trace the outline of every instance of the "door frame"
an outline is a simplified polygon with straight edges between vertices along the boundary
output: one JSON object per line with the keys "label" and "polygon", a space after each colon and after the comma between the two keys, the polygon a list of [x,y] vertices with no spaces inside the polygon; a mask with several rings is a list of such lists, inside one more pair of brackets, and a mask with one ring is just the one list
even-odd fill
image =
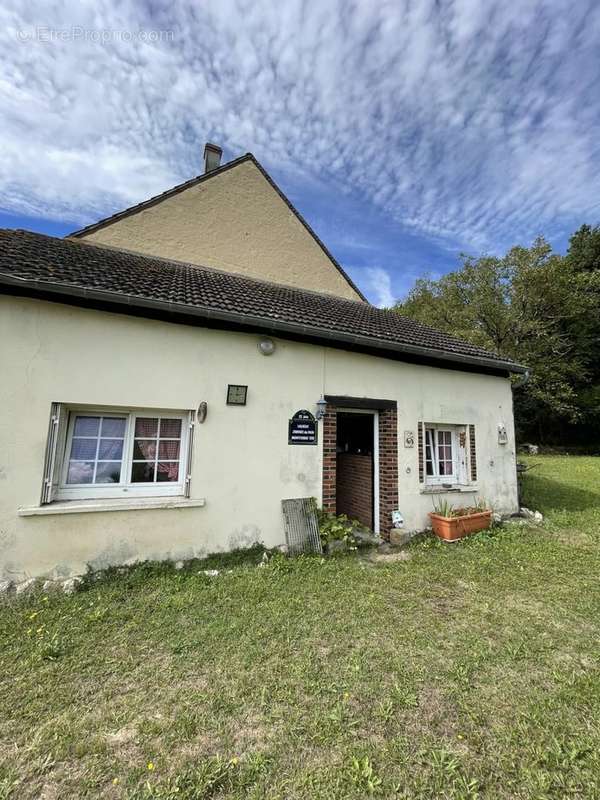
{"label": "door frame", "polygon": [[373,531],[376,535],[380,533],[380,499],[379,495],[380,491],[379,460],[379,411],[376,409],[365,409],[342,407],[335,406],[335,413],[358,414],[367,414],[373,416]]}

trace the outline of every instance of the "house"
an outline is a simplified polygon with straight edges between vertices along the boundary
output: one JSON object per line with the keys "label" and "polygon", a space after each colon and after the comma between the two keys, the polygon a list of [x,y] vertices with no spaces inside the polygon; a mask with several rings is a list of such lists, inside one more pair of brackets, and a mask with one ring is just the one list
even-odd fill
{"label": "house", "polygon": [[20,230],[0,231],[0,400],[0,574],[15,580],[44,575],[68,575],[134,560],[190,557],[262,541],[270,547],[284,542],[281,499],[314,496],[328,510],[347,513],[385,535],[397,510],[408,530],[424,529],[436,498],[464,504],[482,496],[501,512],[516,510],[515,447],[510,374],[525,371],[515,363],[389,311],[373,307],[251,154],[220,166],[220,149],[207,145],[203,175],[62,239]]}

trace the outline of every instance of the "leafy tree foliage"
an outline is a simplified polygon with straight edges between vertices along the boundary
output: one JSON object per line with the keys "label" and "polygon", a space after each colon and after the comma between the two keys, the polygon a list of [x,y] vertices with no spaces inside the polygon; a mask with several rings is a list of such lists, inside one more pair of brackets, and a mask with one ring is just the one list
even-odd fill
{"label": "leafy tree foliage", "polygon": [[590,273],[600,271],[600,226],[591,227],[591,226],[584,224],[570,238],[567,258],[571,265],[579,272],[586,272]]}
{"label": "leafy tree foliage", "polygon": [[543,238],[537,239],[530,248],[515,246],[503,257],[482,256],[478,258],[462,255],[460,268],[436,280],[426,278],[418,279],[405,301],[395,306],[399,312],[515,360],[531,369],[528,383],[515,379],[515,408],[518,431],[522,437],[535,437],[538,441],[571,442],[600,431],[600,229],[583,226],[573,235],[567,256],[557,255]]}

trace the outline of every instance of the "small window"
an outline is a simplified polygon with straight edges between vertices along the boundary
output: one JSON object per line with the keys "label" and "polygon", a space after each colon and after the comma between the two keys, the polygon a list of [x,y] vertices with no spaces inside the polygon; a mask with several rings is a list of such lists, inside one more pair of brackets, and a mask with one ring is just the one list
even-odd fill
{"label": "small window", "polygon": [[426,425],[425,430],[425,479],[427,484],[451,485],[463,482],[465,473],[464,443],[459,453],[459,430],[456,426],[450,427],[434,426]]}
{"label": "small window", "polygon": [[189,482],[189,458],[193,420],[193,412],[182,413],[90,410],[86,409],[68,409],[62,418],[64,427],[62,454],[57,453],[55,469],[58,473],[52,499],[66,500],[139,496],[182,495],[187,493]]}

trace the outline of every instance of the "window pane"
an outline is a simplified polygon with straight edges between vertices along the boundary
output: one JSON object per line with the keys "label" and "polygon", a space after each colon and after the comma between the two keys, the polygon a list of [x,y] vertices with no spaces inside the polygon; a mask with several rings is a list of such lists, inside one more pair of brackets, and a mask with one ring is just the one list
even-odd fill
{"label": "window pane", "polygon": [[67,484],[94,483],[120,483],[125,430],[127,418],[77,415],[75,420],[67,478]]}
{"label": "window pane", "polygon": [[164,460],[179,460],[180,444],[179,440],[166,440],[168,441],[161,440],[159,443],[159,459]]}
{"label": "window pane", "polygon": [[154,482],[155,470],[155,462],[134,462],[132,465],[131,483],[140,482]]}
{"label": "window pane", "polygon": [[160,423],[160,438],[180,438],[181,434],[181,419],[175,419],[161,418]]}
{"label": "window pane", "polygon": [[435,475],[434,468],[434,429],[426,429],[425,436],[425,453],[426,475],[431,476]]}
{"label": "window pane", "polygon": [[121,460],[123,448],[123,439],[101,439],[98,452],[98,460]]}
{"label": "window pane", "polygon": [[76,418],[74,429],[74,436],[97,436],[99,431],[100,417],[78,416]]}
{"label": "window pane", "polygon": [[453,475],[453,464],[452,460],[439,460],[439,467],[440,475]]}
{"label": "window pane", "polygon": [[150,438],[157,436],[158,428],[158,418],[147,418],[139,417],[136,419],[135,430],[135,437]]}
{"label": "window pane", "polygon": [[104,437],[123,438],[125,433],[126,418],[119,418],[105,417],[102,421],[102,436]]}
{"label": "window pane", "polygon": [[451,431],[441,430],[437,432],[437,459],[439,476],[453,476],[453,471],[452,435]]}
{"label": "window pane", "polygon": [[94,462],[70,461],[67,478],[67,484],[93,483]]}
{"label": "window pane", "polygon": [[[136,416],[135,412],[123,412],[104,416],[102,412],[73,412],[67,453],[66,478],[62,478],[71,487],[81,485],[83,494],[83,485],[98,485],[97,497],[106,488],[130,485],[139,486],[138,492],[145,493],[142,484],[154,485],[158,482],[177,484],[184,478],[181,462],[183,437],[187,430],[181,418],[154,416]],[[133,417],[134,425],[129,423]]]}
{"label": "window pane", "polygon": [[133,460],[142,460],[153,461],[156,457],[157,444],[156,440],[136,439],[134,443],[133,456]]}
{"label": "window pane", "polygon": [[120,479],[121,465],[121,461],[107,461],[105,462],[98,462],[96,470],[96,474],[95,483],[119,483]]}
{"label": "window pane", "polygon": [[70,458],[76,460],[87,460],[96,458],[96,454],[97,440],[94,438],[73,438],[72,442]]}
{"label": "window pane", "polygon": [[179,470],[179,461],[173,462],[159,462],[158,464],[157,481],[162,482],[175,482],[178,480]]}

